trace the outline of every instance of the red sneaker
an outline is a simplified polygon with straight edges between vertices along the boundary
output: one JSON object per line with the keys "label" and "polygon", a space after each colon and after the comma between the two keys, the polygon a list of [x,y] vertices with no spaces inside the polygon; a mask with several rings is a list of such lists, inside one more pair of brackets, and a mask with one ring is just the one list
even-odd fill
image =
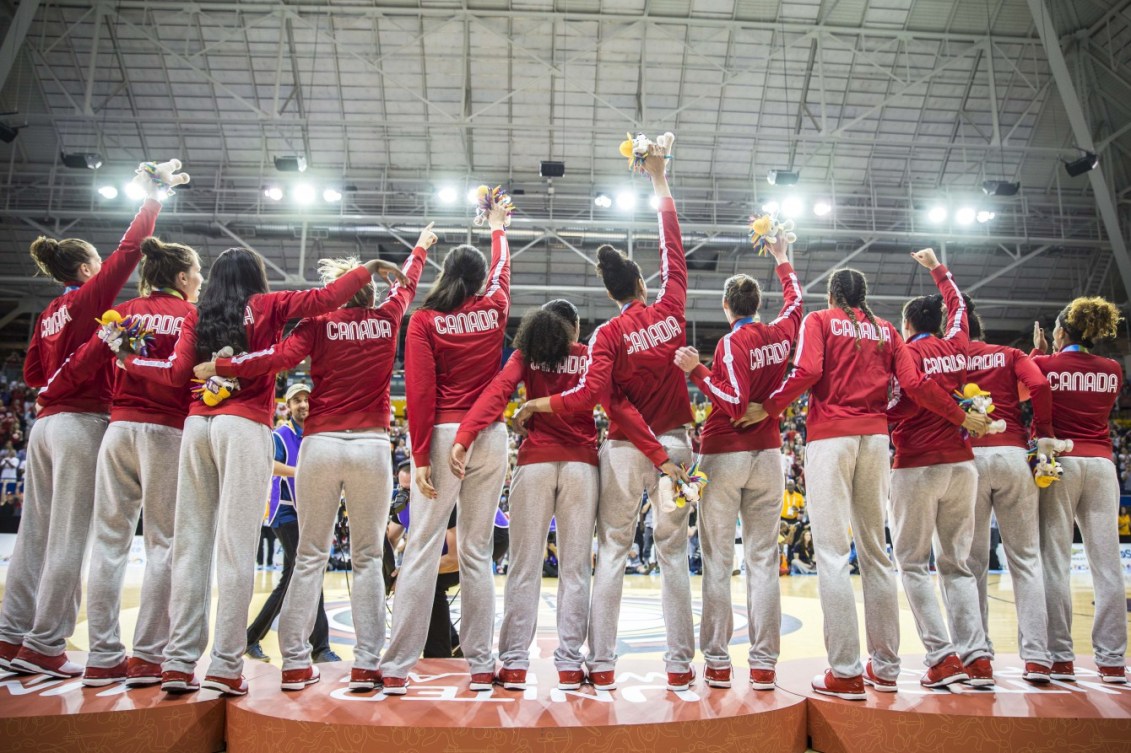
{"label": "red sneaker", "polygon": [[194,674],[176,671],[163,671],[161,674],[161,687],[162,691],[172,694],[181,694],[194,692],[200,689],[200,684],[195,678]]}
{"label": "red sneaker", "polygon": [[1035,684],[1041,684],[1050,682],[1050,667],[1041,663],[1033,662],[1026,662],[1022,676],[1023,679]]}
{"label": "red sneaker", "polygon": [[349,690],[360,692],[371,690],[382,685],[382,675],[379,669],[369,670],[353,667],[351,671],[349,686]]}
{"label": "red sneaker", "polygon": [[693,666],[686,672],[667,672],[667,689],[675,692],[688,690],[695,679],[695,672]]}
{"label": "red sneaker", "polygon": [[11,662],[11,670],[23,674],[42,674],[65,679],[80,676],[83,672],[83,667],[79,665],[69,661],[65,652],[55,656],[47,656],[23,646]]}
{"label": "red sneaker", "polygon": [[707,685],[714,688],[728,688],[732,687],[732,671],[731,667],[718,668],[706,667],[704,675]]}
{"label": "red sneaker", "polygon": [[1098,668],[1101,679],[1104,683],[1119,684],[1126,684],[1127,680],[1125,666],[1099,666]]}
{"label": "red sneaker", "polygon": [[750,684],[753,689],[758,690],[774,690],[776,685],[776,671],[773,669],[762,669],[750,668]]}
{"label": "red sneaker", "polygon": [[11,670],[11,662],[19,652],[21,644],[6,642],[8,641],[0,641],[0,669],[7,670]]}
{"label": "red sneaker", "polygon": [[1072,661],[1062,661],[1060,662],[1053,662],[1050,673],[1051,680],[1056,680],[1072,682],[1076,682],[1076,677],[1074,671],[1074,666]]}
{"label": "red sneaker", "polygon": [[868,686],[879,692],[895,693],[898,689],[896,681],[884,679],[877,676],[873,669],[872,662],[868,661],[863,676],[863,683]]}
{"label": "red sneaker", "polygon": [[302,690],[306,687],[319,681],[320,677],[320,673],[317,666],[309,665],[304,667],[282,671],[282,677],[281,688],[286,691],[293,691]]}
{"label": "red sneaker", "polygon": [[382,681],[382,691],[384,695],[404,695],[407,691],[408,683],[406,678],[402,677],[383,676]]}
{"label": "red sneaker", "polygon": [[589,680],[596,690],[601,690],[610,691],[616,689],[615,672],[614,670],[607,671],[589,672]]}
{"label": "red sneaker", "polygon": [[498,681],[505,689],[512,690],[524,690],[526,686],[527,669],[511,668],[503,667],[498,674]]}
{"label": "red sneaker", "polygon": [[125,658],[115,667],[86,667],[83,676],[82,684],[87,687],[101,687],[110,685],[126,680],[128,675],[128,662]]}
{"label": "red sneaker", "polygon": [[238,678],[229,678],[212,675],[207,675],[200,686],[206,689],[216,690],[225,695],[239,696],[246,695],[248,688],[248,684],[245,678],[242,676]]}
{"label": "red sneaker", "polygon": [[133,687],[151,685],[162,681],[161,665],[130,656],[128,660],[126,686]]}
{"label": "red sneaker", "polygon": [[481,673],[472,673],[469,688],[472,691],[488,691],[492,689],[496,678],[494,672],[485,672]]}
{"label": "red sneaker", "polygon": [[968,677],[967,684],[974,687],[986,687],[994,685],[993,672],[992,665],[988,657],[983,656],[964,666],[964,670]]}
{"label": "red sneaker", "polygon": [[580,669],[574,670],[558,670],[558,690],[576,690],[580,688],[585,679],[584,671]]}
{"label": "red sneaker", "polygon": [[962,664],[956,654],[950,654],[928,669],[919,682],[925,687],[932,688],[941,688],[956,682],[961,682],[969,679],[969,675],[965,672]]}
{"label": "red sneaker", "polygon": [[864,683],[861,675],[847,678],[841,678],[834,675],[831,669],[827,669],[823,675],[818,675],[814,677],[811,684],[814,691],[820,694],[832,696],[847,700],[866,700]]}

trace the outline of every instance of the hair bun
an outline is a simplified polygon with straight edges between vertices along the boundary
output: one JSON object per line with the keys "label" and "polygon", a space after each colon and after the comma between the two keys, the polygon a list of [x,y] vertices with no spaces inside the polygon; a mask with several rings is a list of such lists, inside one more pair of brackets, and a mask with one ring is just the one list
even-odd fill
{"label": "hair bun", "polygon": [[599,247],[597,250],[598,269],[605,270],[613,270],[624,266],[625,257],[617,249],[610,245],[605,244]]}
{"label": "hair bun", "polygon": [[143,256],[149,257],[160,254],[164,249],[164,244],[157,237],[149,236],[143,240],[140,246],[140,251]]}
{"label": "hair bun", "polygon": [[59,252],[59,242],[51,237],[41,235],[34,240],[30,247],[30,252],[33,258],[40,262],[46,262]]}

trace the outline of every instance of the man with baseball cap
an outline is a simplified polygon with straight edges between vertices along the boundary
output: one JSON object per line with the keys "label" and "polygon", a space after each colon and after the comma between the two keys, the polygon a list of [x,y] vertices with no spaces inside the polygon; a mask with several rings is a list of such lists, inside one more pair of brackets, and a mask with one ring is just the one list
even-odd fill
{"label": "man with baseball cap", "polygon": [[[299,527],[296,509],[295,471],[305,423],[309,413],[310,385],[295,382],[285,392],[285,403],[291,417],[273,432],[274,450],[274,472],[268,508],[268,523],[274,531],[284,551],[284,561],[281,577],[257,616],[247,630],[247,656],[262,661],[271,661],[259,645],[280,612],[293,572],[299,540]],[[339,661],[339,657],[330,649],[328,623],[320,593],[316,621],[310,638],[314,662]]]}

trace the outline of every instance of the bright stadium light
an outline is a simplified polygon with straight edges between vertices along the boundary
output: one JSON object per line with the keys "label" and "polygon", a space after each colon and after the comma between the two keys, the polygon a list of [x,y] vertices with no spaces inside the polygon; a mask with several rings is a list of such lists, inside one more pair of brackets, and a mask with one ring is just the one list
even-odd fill
{"label": "bright stadium light", "polygon": [[977,222],[983,224],[992,220],[996,217],[996,213],[988,210],[982,210],[977,212],[976,217]]}
{"label": "bright stadium light", "polygon": [[283,190],[278,186],[268,186],[264,191],[264,196],[273,201],[280,201],[283,197]]}
{"label": "bright stadium light", "polygon": [[786,217],[795,217],[801,214],[803,210],[803,205],[800,199],[793,196],[791,196],[784,199],[781,206],[782,214]]}
{"label": "bright stadium light", "polygon": [[948,215],[946,208],[941,206],[935,206],[929,210],[928,215],[929,221],[936,224],[944,222]]}
{"label": "bright stadium light", "polygon": [[339,201],[343,198],[341,192],[334,188],[326,188],[323,192],[323,198],[326,203],[334,203]]}
{"label": "bright stadium light", "polygon": [[594,199],[594,204],[599,208],[607,209],[611,207],[613,203],[613,199],[606,194],[602,193],[597,195]]}
{"label": "bright stadium light", "polygon": [[124,185],[124,192],[129,199],[136,201],[145,197],[145,190],[137,184],[132,182],[132,181]]}
{"label": "bright stadium light", "polygon": [[976,218],[976,211],[970,207],[962,207],[955,213],[955,219],[958,224],[965,225],[973,223]]}
{"label": "bright stadium light", "polygon": [[623,211],[630,211],[634,209],[636,205],[637,198],[634,192],[630,191],[620,191],[616,197],[616,204],[617,208]]}
{"label": "bright stadium light", "polygon": [[450,186],[445,186],[440,189],[437,194],[439,201],[445,204],[453,204],[457,199],[458,195],[456,189]]}
{"label": "bright stadium light", "polygon": [[764,213],[771,214],[775,213],[779,210],[780,206],[777,201],[770,201],[761,205],[761,209]]}
{"label": "bright stadium light", "polygon": [[478,188],[473,188],[468,190],[467,197],[468,203],[472,205],[477,205],[479,200]]}
{"label": "bright stadium light", "polygon": [[832,208],[831,204],[826,201],[819,201],[814,204],[813,211],[816,216],[822,217],[827,215],[831,212]]}
{"label": "bright stadium light", "polygon": [[291,196],[297,203],[306,205],[314,202],[316,195],[314,187],[308,184],[299,184],[292,188]]}
{"label": "bright stadium light", "polygon": [[105,185],[98,188],[98,192],[104,199],[111,200],[116,198],[119,194],[118,188],[111,185]]}

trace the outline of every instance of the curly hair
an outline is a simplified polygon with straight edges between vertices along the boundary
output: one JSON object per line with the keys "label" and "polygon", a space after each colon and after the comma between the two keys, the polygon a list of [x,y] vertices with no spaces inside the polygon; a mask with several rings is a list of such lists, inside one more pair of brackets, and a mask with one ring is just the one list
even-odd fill
{"label": "curly hair", "polygon": [[546,370],[552,370],[563,364],[570,354],[571,347],[575,340],[574,332],[579,320],[577,311],[571,302],[560,298],[549,302],[538,309],[532,309],[523,316],[513,342],[528,364],[537,365]]}
{"label": "curly hair", "polygon": [[[323,285],[327,285],[351,271],[361,264],[360,258],[354,256],[340,258],[324,258],[319,260],[317,269]],[[342,307],[344,308],[357,307],[373,307],[375,300],[376,290],[372,279]]]}
{"label": "curly hair", "polygon": [[[865,276],[860,271],[850,268],[841,268],[829,275],[827,291],[834,304],[840,308],[853,324],[853,328],[856,333],[856,349],[861,349],[861,340],[858,327],[858,322],[854,309],[860,309],[879,333],[879,326],[873,313],[867,303],[867,282]],[[877,342],[877,349],[884,348],[885,341],[880,338]]]}
{"label": "curly hair", "polygon": [[616,301],[624,301],[635,297],[637,292],[637,282],[642,279],[639,265],[622,252],[610,245],[606,244],[597,248],[597,269],[608,292]]}
{"label": "curly hair", "polygon": [[1057,325],[1061,327],[1072,342],[1091,348],[1095,342],[1114,338],[1118,332],[1118,325],[1122,318],[1117,307],[1101,297],[1080,297],[1073,300],[1057,317]]}
{"label": "curly hair", "polygon": [[197,355],[200,360],[211,360],[214,353],[229,345],[237,353],[248,350],[247,332],[244,320],[248,301],[254,295],[268,292],[268,283],[263,258],[251,249],[237,247],[227,249],[219,255],[210,269],[208,281],[198,305],[199,315],[196,327],[197,341]]}

